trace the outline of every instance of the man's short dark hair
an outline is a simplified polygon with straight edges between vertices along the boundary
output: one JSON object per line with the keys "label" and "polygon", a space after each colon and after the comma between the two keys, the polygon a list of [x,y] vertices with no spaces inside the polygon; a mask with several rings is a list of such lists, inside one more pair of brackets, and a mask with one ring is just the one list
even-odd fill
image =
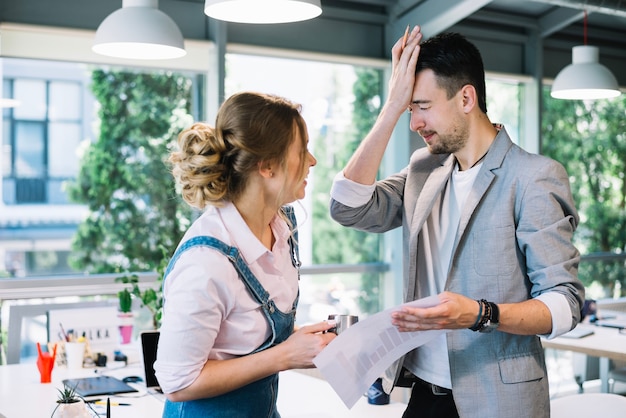
{"label": "man's short dark hair", "polygon": [[484,67],[481,55],[477,47],[460,34],[447,32],[437,35],[422,43],[416,68],[416,74],[425,69],[431,69],[436,76],[439,86],[446,90],[448,98],[452,98],[464,85],[472,85],[476,89],[479,108],[487,114],[486,101],[486,92]]}

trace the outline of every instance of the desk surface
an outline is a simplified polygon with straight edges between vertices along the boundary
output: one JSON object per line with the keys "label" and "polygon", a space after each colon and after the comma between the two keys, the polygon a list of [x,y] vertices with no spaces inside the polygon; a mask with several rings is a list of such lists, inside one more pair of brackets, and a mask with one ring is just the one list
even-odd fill
{"label": "desk surface", "polygon": [[[39,373],[34,363],[0,366],[0,413],[9,418],[39,417],[44,418],[50,417],[55,407],[59,389],[63,387],[62,380],[68,378],[94,376],[94,369],[82,369],[70,372],[65,367],[54,367],[52,374],[52,383],[43,384],[39,382]],[[129,403],[133,406],[112,406],[112,418],[160,417],[163,409],[163,400],[149,394],[144,387],[137,385],[136,388],[141,392],[124,397],[110,396],[112,402]],[[127,368],[108,371],[107,374],[120,378],[126,376],[139,373],[138,367],[129,367]],[[105,417],[106,408],[101,406],[93,406],[100,416]]]}
{"label": "desk surface", "polygon": [[577,327],[594,330],[594,334],[580,338],[574,338],[558,337],[551,340],[542,339],[542,344],[544,348],[550,348],[578,352],[597,357],[603,357],[615,360],[626,361],[626,334],[620,334],[618,329],[581,323]]}
{"label": "desk surface", "polygon": [[[401,417],[406,404],[395,402],[382,406],[368,404],[364,395],[351,410],[347,408],[326,381],[293,371],[280,373],[279,386],[278,408],[283,418],[371,418],[383,416],[387,418]],[[9,418],[40,417],[50,417],[55,406],[58,393],[57,389],[62,387],[61,381],[66,378],[94,376],[94,369],[84,369],[70,373],[66,368],[54,368],[52,376],[53,383],[39,384],[39,373],[35,364],[18,364],[16,365],[0,366],[0,413]],[[111,397],[112,402],[130,403],[131,406],[112,406],[112,418],[131,418],[144,417],[157,418],[162,415],[163,397],[153,396],[145,391],[145,387],[135,385],[140,391],[139,395]],[[113,370],[106,370],[107,374],[120,378],[131,375],[142,375],[139,365]],[[96,411],[104,417],[105,407],[97,407]]]}

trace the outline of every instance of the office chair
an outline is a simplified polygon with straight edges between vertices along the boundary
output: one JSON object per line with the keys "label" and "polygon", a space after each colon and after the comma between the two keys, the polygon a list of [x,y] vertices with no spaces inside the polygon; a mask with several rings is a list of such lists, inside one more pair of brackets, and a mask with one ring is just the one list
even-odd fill
{"label": "office chair", "polygon": [[615,382],[618,381],[622,382],[626,382],[626,364],[622,363],[618,363],[613,361],[611,361],[613,367],[610,370],[608,374],[608,386],[609,384],[608,391],[613,394],[614,390]]}

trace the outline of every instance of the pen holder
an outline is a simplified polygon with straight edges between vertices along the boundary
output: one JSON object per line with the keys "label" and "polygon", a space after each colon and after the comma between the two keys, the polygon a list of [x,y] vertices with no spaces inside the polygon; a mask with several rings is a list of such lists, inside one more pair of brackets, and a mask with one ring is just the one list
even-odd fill
{"label": "pen holder", "polygon": [[65,342],[65,352],[67,364],[67,369],[79,369],[83,367],[84,356],[85,352],[85,342]]}

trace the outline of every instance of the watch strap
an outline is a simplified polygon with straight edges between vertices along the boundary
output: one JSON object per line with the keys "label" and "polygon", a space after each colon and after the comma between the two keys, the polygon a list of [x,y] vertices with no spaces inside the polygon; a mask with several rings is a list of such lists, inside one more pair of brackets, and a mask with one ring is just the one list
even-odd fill
{"label": "watch strap", "polygon": [[499,309],[496,303],[486,301],[485,299],[477,300],[477,302],[479,305],[479,311],[478,316],[475,323],[469,329],[473,331],[477,331],[483,333],[487,333],[492,331],[498,328],[499,324]]}

